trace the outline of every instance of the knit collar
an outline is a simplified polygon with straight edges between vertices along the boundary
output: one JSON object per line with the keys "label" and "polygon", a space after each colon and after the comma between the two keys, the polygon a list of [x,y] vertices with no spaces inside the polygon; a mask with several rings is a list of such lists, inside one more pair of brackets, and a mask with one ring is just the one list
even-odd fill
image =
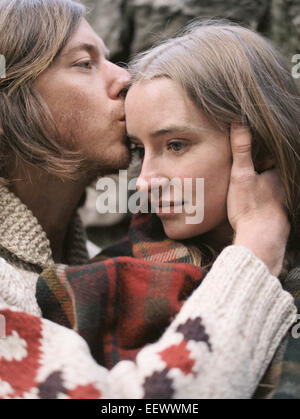
{"label": "knit collar", "polygon": [[[19,258],[23,262],[39,266],[42,270],[54,263],[50,243],[45,232],[32,212],[26,205],[22,203],[18,197],[14,194],[4,185],[0,185],[0,246]],[[78,215],[76,214],[70,225],[69,232],[70,242],[67,251],[67,262],[71,264],[81,263],[85,263],[88,259],[86,248],[86,238]]]}

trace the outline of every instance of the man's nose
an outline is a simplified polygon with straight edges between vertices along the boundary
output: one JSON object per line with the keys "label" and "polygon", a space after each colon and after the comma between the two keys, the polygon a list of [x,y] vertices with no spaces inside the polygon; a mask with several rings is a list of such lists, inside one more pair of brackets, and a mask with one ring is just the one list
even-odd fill
{"label": "man's nose", "polygon": [[115,99],[120,98],[124,92],[124,91],[127,87],[130,81],[130,75],[127,70],[112,63],[111,62],[108,71],[110,72],[111,80],[111,84],[110,82],[108,93],[110,98]]}

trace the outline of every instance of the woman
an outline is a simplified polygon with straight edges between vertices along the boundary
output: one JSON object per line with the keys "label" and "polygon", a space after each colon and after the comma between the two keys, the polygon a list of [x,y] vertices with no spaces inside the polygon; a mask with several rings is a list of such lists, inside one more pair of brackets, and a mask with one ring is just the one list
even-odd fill
{"label": "woman", "polygon": [[[15,260],[5,253],[1,264],[1,314],[6,319],[8,340],[1,341],[0,352],[1,357],[0,376],[2,381],[1,396],[6,397],[160,397],[250,397],[272,357],[279,343],[294,320],[295,312],[291,297],[283,291],[279,282],[270,272],[277,275],[280,271],[289,228],[280,196],[268,203],[264,196],[276,178],[265,176],[265,182],[257,179],[250,165],[251,181],[248,185],[254,195],[257,181],[261,186],[261,193],[249,213],[240,208],[238,196],[233,195],[244,194],[244,182],[237,183],[246,160],[248,168],[251,161],[249,156],[250,144],[247,135],[248,153],[245,160],[238,144],[244,137],[232,132],[234,161],[233,168],[239,173],[232,178],[231,189],[232,220],[236,218],[236,237],[234,243],[245,247],[234,246],[225,249],[203,281],[202,270],[193,266],[177,264],[178,258],[169,259],[167,265],[127,258],[112,259],[83,267],[67,268],[59,266],[44,273],[52,303],[45,307],[38,306],[35,299],[36,269],[26,261],[26,270],[31,274],[29,287],[26,278],[26,274],[13,268]],[[86,343],[74,332],[39,317],[40,309],[47,318],[51,320],[51,313],[44,314],[55,306],[58,311],[60,306],[68,308],[58,322],[72,327],[84,336],[86,325],[77,314],[87,304],[91,322],[98,316],[91,316],[100,304],[88,304],[92,295],[97,293],[97,286],[113,273],[117,284],[125,278],[122,290],[127,287],[128,271],[134,281],[136,274],[141,281],[150,273],[149,279],[155,281],[154,296],[159,298],[167,277],[171,288],[177,286],[174,306],[171,315],[177,314],[188,294],[197,287],[194,293],[185,303],[179,314],[157,342],[141,350],[135,362],[129,361],[118,363],[110,372],[96,363],[87,351]],[[265,216],[271,214],[281,220],[279,225],[270,223],[272,234],[266,238],[262,250],[253,243],[253,229],[249,231],[248,214],[252,214],[251,225],[261,232],[261,226],[265,227]],[[91,347],[94,356],[103,350],[97,322],[90,327],[96,339],[96,349]],[[6,206],[17,216],[21,204],[20,199],[14,196],[11,191],[4,191],[9,203],[17,204],[18,211],[11,205]],[[77,286],[85,291],[84,295],[74,292],[74,284],[68,275],[74,275],[78,279]],[[76,13],[78,26],[74,29],[74,37],[82,22]],[[129,308],[141,307],[131,298]],[[31,220],[37,225],[37,220],[21,206]],[[245,346],[239,344],[242,328],[245,337],[242,341]],[[89,278],[94,279],[93,289],[88,287]],[[51,8],[51,2],[43,1],[43,6]],[[230,375],[225,359],[230,359]],[[49,255],[46,255],[45,265],[49,267]],[[246,280],[249,288],[245,289],[242,280]],[[186,278],[189,286],[181,286]],[[218,251],[225,245],[222,239]],[[128,316],[132,316],[132,311],[127,308]],[[100,322],[105,323],[106,319],[100,317]],[[52,296],[58,297],[58,305]],[[22,247],[29,241],[26,237]],[[92,67],[87,62],[87,71]],[[40,161],[35,166],[40,170]],[[24,341],[28,350],[24,351]],[[115,342],[105,342],[114,346]],[[256,207],[261,200],[263,205]],[[58,279],[53,276],[59,272]],[[256,255],[244,247],[250,248]]]}
{"label": "woman", "polygon": [[[231,124],[245,122],[251,129],[254,167],[258,174],[276,166],[283,185],[292,229],[284,267],[289,269],[299,248],[300,187],[299,94],[288,69],[280,56],[272,46],[260,36],[247,29],[221,21],[205,21],[190,26],[184,35],[167,41],[136,59],[131,65],[132,81],[126,100],[127,130],[135,149],[142,157],[142,167],[137,186],[150,191],[152,178],[163,178],[167,180],[162,186],[162,197],[169,180],[176,177],[181,179],[182,183],[184,178],[204,178],[205,216],[203,222],[196,224],[188,223],[184,204],[182,212],[176,213],[172,198],[157,206],[157,212],[167,236],[179,240],[199,237],[192,243],[201,247],[208,245],[216,255],[231,239],[239,220],[238,216],[232,217],[232,207],[227,208],[227,194],[231,170],[232,158],[229,138]],[[165,214],[161,206],[171,204],[171,214]],[[191,199],[195,201],[195,188]],[[245,181],[250,173],[246,170]],[[210,253],[210,262],[215,258]],[[229,199],[232,191],[229,187]],[[198,206],[203,203],[198,199]]]}

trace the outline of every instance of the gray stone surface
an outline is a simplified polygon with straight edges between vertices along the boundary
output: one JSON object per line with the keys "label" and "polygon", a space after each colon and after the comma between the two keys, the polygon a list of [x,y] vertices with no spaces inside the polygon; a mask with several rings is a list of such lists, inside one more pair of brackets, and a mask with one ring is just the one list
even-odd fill
{"label": "gray stone surface", "polygon": [[128,5],[134,24],[134,36],[132,40],[132,52],[139,51],[149,46],[157,39],[157,35],[164,37],[168,37],[176,32],[187,22],[197,17],[206,18],[216,17],[229,18],[239,22],[244,22],[254,29],[257,29],[263,19],[266,9],[266,1],[260,0],[254,0],[250,1],[246,0],[239,1],[233,0],[188,0],[184,1],[178,0],[129,0]]}
{"label": "gray stone surface", "polygon": [[82,0],[88,7],[90,11],[88,19],[95,29],[104,40],[112,52],[112,60],[117,61],[127,61],[131,55],[150,47],[155,42],[174,34],[185,24],[192,19],[199,18],[223,17],[236,21],[258,31],[273,40],[289,58],[293,55],[300,52],[300,0]]}

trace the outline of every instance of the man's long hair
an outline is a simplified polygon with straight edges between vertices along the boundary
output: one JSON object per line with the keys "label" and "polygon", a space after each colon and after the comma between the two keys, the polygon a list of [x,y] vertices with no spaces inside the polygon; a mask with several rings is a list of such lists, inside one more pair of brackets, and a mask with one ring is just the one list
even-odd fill
{"label": "man's long hair", "polygon": [[34,84],[37,77],[48,68],[77,28],[81,19],[85,13],[85,8],[81,4],[68,0],[0,0],[0,54],[5,58],[6,72],[5,77],[0,79],[0,176],[3,181],[9,181],[8,167],[16,162],[25,162],[42,168],[56,176],[72,179],[80,162],[80,157],[74,152],[65,150],[59,140],[59,135],[49,109],[45,102],[35,89]]}

